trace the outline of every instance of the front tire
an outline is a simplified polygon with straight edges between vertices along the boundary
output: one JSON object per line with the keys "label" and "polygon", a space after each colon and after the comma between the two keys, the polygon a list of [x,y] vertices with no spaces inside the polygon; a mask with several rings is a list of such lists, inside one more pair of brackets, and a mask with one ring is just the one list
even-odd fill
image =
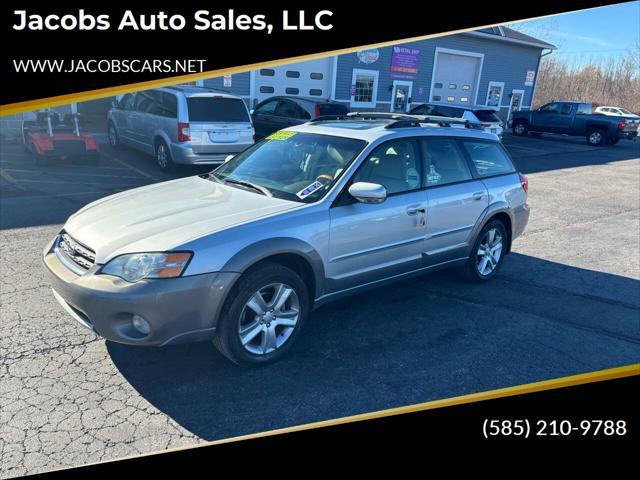
{"label": "front tire", "polygon": [[490,220],[483,228],[477,237],[467,262],[463,268],[463,272],[467,280],[476,283],[482,283],[490,280],[495,276],[502,264],[507,248],[507,243],[508,239],[506,230],[503,223],[498,220]]}
{"label": "front tire", "polygon": [[119,135],[115,126],[114,122],[109,122],[107,136],[108,134],[108,140],[111,147],[115,149],[122,149],[123,146],[119,138]]}
{"label": "front tire", "polygon": [[296,272],[277,263],[266,262],[256,268],[248,271],[242,276],[225,302],[218,323],[213,343],[220,352],[234,363],[246,366],[254,366],[272,363],[286,355],[300,334],[308,315],[310,303],[308,290],[304,282]]}

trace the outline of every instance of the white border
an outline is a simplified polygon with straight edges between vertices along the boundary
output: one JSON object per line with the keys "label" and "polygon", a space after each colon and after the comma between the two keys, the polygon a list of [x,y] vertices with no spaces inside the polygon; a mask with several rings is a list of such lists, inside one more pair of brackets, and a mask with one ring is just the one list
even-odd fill
{"label": "white border", "polygon": [[[484,105],[488,107],[494,107],[501,108],[505,90],[505,82],[493,81],[489,81],[486,94]],[[488,106],[489,94],[492,86],[500,86],[502,87],[498,105],[496,106]]]}
{"label": "white border", "polygon": [[509,103],[507,114],[506,123],[508,124],[512,110],[511,110],[513,99],[513,94],[517,93],[521,93],[522,94],[522,98],[520,106],[518,110],[516,111],[519,111],[523,109],[523,105],[522,104],[524,100],[525,96],[525,90],[521,89],[512,89],[511,94],[512,94],[510,98]]}
{"label": "white border", "polygon": [[393,113],[394,101],[394,96],[395,90],[398,85],[405,85],[409,86],[408,96],[406,105],[405,114],[410,108],[411,101],[408,101],[412,98],[413,80],[393,80],[392,85],[391,96],[390,107],[389,111]]}

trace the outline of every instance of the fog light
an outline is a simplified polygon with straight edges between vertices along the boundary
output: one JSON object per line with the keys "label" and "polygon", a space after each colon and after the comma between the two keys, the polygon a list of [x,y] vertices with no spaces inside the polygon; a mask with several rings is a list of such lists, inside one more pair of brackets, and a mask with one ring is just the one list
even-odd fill
{"label": "fog light", "polygon": [[139,331],[141,333],[145,335],[149,334],[150,330],[150,326],[148,322],[142,317],[138,315],[133,315],[132,319],[132,323],[135,329]]}

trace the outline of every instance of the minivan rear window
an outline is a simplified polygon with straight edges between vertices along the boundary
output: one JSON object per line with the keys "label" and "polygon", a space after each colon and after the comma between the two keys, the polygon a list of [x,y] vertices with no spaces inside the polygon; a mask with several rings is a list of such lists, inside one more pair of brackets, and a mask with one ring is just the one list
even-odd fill
{"label": "minivan rear window", "polygon": [[243,122],[250,122],[248,113],[244,103],[241,99],[217,97],[188,97],[187,101],[189,116],[189,120],[193,122],[204,121]]}
{"label": "minivan rear window", "polygon": [[501,122],[500,118],[497,116],[493,110],[476,110],[472,113],[482,122],[488,122],[497,123]]}
{"label": "minivan rear window", "polygon": [[349,109],[344,105],[340,104],[327,103],[323,104],[317,104],[319,115],[344,115],[349,113]]}

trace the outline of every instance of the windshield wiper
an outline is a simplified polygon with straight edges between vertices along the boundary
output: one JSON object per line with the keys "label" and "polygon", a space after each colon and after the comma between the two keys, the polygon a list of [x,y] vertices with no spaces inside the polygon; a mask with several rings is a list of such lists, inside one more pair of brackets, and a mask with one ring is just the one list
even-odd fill
{"label": "windshield wiper", "polygon": [[271,191],[265,187],[258,185],[252,183],[247,181],[235,179],[225,178],[223,182],[228,183],[236,184],[242,186],[248,187],[257,191],[264,195],[270,197],[274,197]]}

